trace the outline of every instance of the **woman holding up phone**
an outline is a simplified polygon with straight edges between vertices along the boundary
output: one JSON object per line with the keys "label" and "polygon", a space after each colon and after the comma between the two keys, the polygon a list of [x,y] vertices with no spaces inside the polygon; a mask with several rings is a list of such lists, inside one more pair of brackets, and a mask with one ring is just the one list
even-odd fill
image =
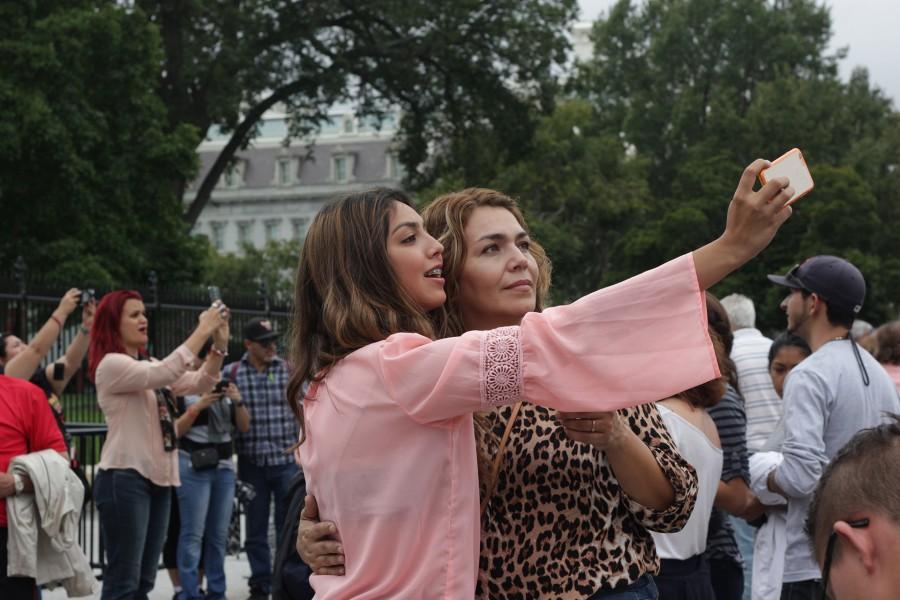
{"label": "woman holding up phone", "polygon": [[791,211],[783,205],[792,194],[785,179],[774,179],[756,193],[752,189],[757,174],[769,163],[759,160],[745,170],[728,212],[726,230],[718,240],[628,281],[589,295],[572,304],[526,315],[519,324],[437,340],[429,314],[442,308],[444,300],[442,246],[425,231],[422,220],[401,192],[381,189],[349,196],[321,210],[309,230],[298,269],[294,326],[295,370],[287,393],[305,435],[297,451],[323,519],[334,521],[341,533],[346,563],[345,577],[313,575],[310,582],[320,598],[473,596],[476,581],[479,534],[478,486],[472,413],[528,399],[562,411],[610,411],[666,397],[720,376],[706,325],[704,290],[763,250]]}
{"label": "woman holding up phone", "polygon": [[[227,308],[220,304],[201,313],[197,327],[184,343],[162,360],[148,359],[146,352],[148,322],[142,297],[136,291],[118,290],[104,296],[96,311],[89,350],[89,375],[96,383],[98,402],[108,424],[108,433],[102,449],[98,472],[94,482],[94,497],[99,513],[107,560],[101,598],[105,600],[122,600],[146,596],[154,585],[168,521],[172,486],[180,485],[174,418],[174,394],[202,393],[211,390],[218,379],[229,335]],[[209,355],[199,370],[189,372],[189,367],[210,335],[214,340]]]}

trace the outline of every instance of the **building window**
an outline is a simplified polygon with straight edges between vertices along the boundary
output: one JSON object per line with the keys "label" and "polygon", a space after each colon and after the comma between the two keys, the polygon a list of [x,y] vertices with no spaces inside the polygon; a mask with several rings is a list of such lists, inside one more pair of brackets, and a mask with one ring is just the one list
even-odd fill
{"label": "building window", "polygon": [[404,175],[404,171],[398,157],[395,153],[389,152],[386,155],[386,178],[390,180],[398,181],[402,179]]}
{"label": "building window", "polygon": [[346,183],[353,180],[354,160],[354,155],[344,154],[342,155],[335,155],[332,159],[332,176],[334,181],[338,183]]}
{"label": "building window", "polygon": [[295,240],[301,240],[305,235],[310,219],[307,217],[299,217],[291,220],[292,230],[292,238]]}
{"label": "building window", "polygon": [[211,237],[211,241],[215,249],[221,253],[224,249],[224,240],[226,223],[222,222],[210,222]]}
{"label": "building window", "polygon": [[240,188],[243,184],[245,171],[245,160],[236,160],[226,168],[220,181],[225,188],[230,189]]}
{"label": "building window", "polygon": [[346,134],[350,134],[355,133],[356,128],[355,121],[352,116],[348,116],[343,118],[342,127],[342,131]]}
{"label": "building window", "polygon": [[239,246],[243,246],[245,244],[252,244],[252,235],[253,221],[239,221],[237,224],[238,242]]}
{"label": "building window", "polygon": [[281,219],[272,219],[264,221],[265,233],[265,241],[268,242],[279,239],[279,234]]}
{"label": "building window", "polygon": [[293,168],[294,166],[294,161],[290,158],[278,158],[276,165],[276,180],[279,185],[284,186],[292,184],[295,180]]}

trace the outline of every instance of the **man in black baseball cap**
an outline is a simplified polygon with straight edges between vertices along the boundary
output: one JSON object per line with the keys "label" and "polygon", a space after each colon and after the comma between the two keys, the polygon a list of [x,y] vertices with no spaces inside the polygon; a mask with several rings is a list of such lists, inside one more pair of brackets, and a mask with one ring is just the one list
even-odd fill
{"label": "man in black baseball cap", "polygon": [[300,437],[296,420],[285,399],[289,375],[287,363],[277,355],[277,341],[280,335],[268,318],[257,317],[250,320],[243,329],[245,353],[238,362],[224,368],[222,375],[235,381],[252,416],[249,431],[237,435],[238,470],[241,480],[254,486],[255,494],[246,509],[246,540],[245,547],[250,567],[250,600],[269,600],[272,587],[272,553],[268,537],[270,517],[270,503],[274,502],[276,541],[279,548],[289,501],[291,484],[300,471],[291,454],[285,454],[284,449],[294,445]]}
{"label": "man in black baseball cap", "polygon": [[266,342],[277,339],[280,334],[274,330],[270,320],[261,317],[257,317],[250,320],[243,329],[244,339],[254,342]]}
{"label": "man in black baseball cap", "polygon": [[[866,285],[862,273],[850,262],[836,256],[821,255],[810,258],[793,268],[785,276],[769,275],[768,279],[774,283],[796,290],[800,290],[805,301],[814,295],[813,302],[824,302],[827,307],[826,313],[833,325],[849,329],[862,308],[866,293]],[[788,307],[790,296],[780,305],[788,314],[788,328],[791,332],[798,333],[797,328],[802,326],[804,322],[792,323],[792,315]],[[826,337],[834,332],[823,332]],[[812,346],[814,340],[806,339]]]}
{"label": "man in black baseball cap", "polygon": [[783,462],[769,474],[767,488],[788,498],[786,533],[787,541],[781,597],[818,598],[822,592],[821,576],[804,529],[805,521],[813,491],[828,461],[860,430],[877,426],[886,420],[885,415],[900,411],[900,399],[891,378],[876,360],[850,338],[849,331],[864,302],[867,287],[862,273],[851,263],[840,257],[821,255],[810,258],[793,268],[785,276],[769,275],[769,281],[789,288],[789,293],[780,306],[787,316],[787,329],[805,339],[814,353],[792,370],[785,381],[782,454]]}

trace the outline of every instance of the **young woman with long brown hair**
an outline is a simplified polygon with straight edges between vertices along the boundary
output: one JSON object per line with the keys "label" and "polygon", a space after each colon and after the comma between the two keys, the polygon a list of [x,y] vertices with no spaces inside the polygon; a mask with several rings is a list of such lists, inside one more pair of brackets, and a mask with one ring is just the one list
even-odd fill
{"label": "young woman with long brown hair", "polygon": [[[703,290],[762,250],[791,211],[784,210],[786,179],[752,192],[753,180],[766,163],[760,160],[745,171],[731,207],[724,236],[701,249],[629,281],[587,296],[574,304],[527,315],[520,324],[434,341],[434,328],[428,314],[444,303],[442,246],[426,233],[419,217],[399,192],[381,191],[349,197],[323,210],[311,226],[298,269],[294,342],[297,368],[288,391],[305,431],[299,453],[312,492],[319,500],[322,516],[339,524],[347,566],[345,577],[313,576],[313,586],[321,597],[469,597],[474,593],[479,522],[475,448],[471,413],[529,399],[569,411],[613,410],[662,398],[719,376],[705,326]],[[639,316],[643,327],[658,334],[641,354],[626,353],[625,326]],[[534,285],[533,275],[523,266],[514,287]],[[607,424],[600,418],[580,421],[589,433]],[[638,388],[628,384],[652,370],[656,375]],[[303,381],[311,381],[303,407],[299,406]]]}

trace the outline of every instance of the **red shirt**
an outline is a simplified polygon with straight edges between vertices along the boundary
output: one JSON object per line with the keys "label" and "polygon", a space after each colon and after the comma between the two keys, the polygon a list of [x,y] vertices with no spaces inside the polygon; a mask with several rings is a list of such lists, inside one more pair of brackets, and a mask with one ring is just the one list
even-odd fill
{"label": "red shirt", "polygon": [[[65,454],[66,448],[63,438],[55,421],[47,398],[39,388],[25,381],[0,375],[0,472],[7,472],[10,462],[17,456],[48,449],[53,449]],[[7,527],[6,499],[0,499],[0,527]]]}

